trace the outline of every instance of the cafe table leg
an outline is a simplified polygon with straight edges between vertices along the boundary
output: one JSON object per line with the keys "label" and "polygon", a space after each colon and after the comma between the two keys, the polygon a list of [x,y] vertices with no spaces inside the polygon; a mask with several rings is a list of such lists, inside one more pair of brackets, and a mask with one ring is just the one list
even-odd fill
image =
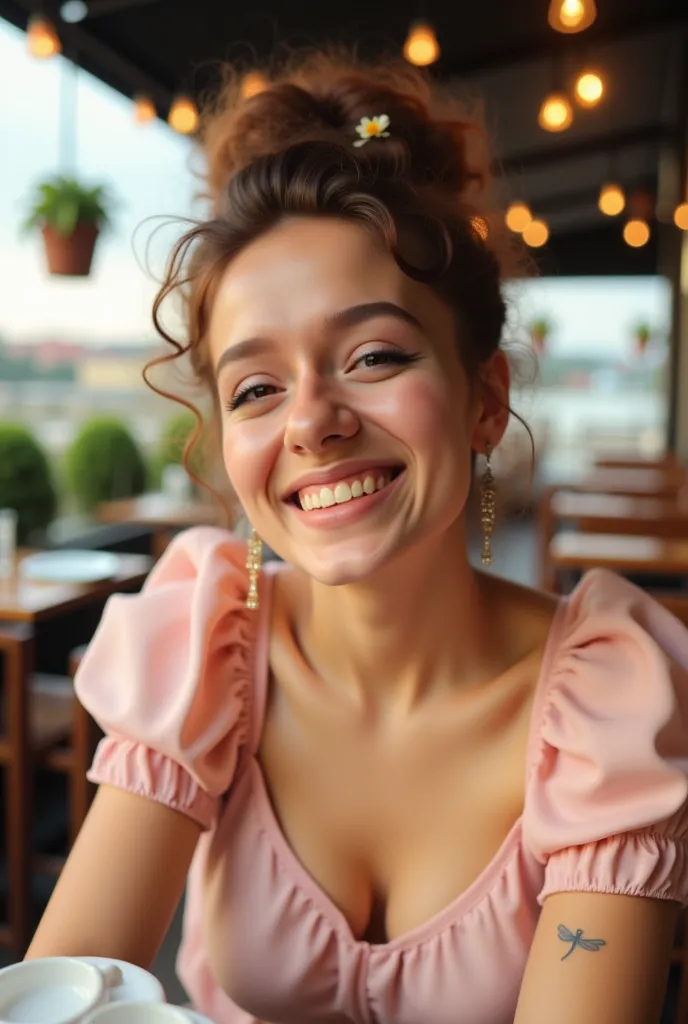
{"label": "cafe table leg", "polygon": [[0,647],[4,653],[5,728],[6,844],[8,867],[8,914],[11,933],[10,941],[17,956],[23,956],[30,940],[32,923],[31,900],[31,827],[33,794],[29,744],[29,681],[32,673],[34,635],[30,625],[13,626],[0,628]]}

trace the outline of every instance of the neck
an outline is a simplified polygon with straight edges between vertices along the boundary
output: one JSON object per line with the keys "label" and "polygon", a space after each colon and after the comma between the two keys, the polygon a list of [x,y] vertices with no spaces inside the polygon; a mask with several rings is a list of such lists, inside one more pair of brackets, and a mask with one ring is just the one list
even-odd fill
{"label": "neck", "polygon": [[302,650],[322,679],[347,689],[359,703],[375,708],[390,707],[403,713],[418,704],[432,690],[474,682],[484,676],[489,642],[481,576],[468,564],[463,523],[458,521],[449,531],[418,546],[361,583],[330,588],[309,579],[310,595],[297,627]]}

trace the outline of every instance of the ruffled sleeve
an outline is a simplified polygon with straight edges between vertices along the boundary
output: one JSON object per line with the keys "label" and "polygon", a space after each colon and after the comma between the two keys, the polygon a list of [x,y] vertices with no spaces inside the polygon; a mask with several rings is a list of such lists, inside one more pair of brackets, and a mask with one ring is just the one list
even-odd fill
{"label": "ruffled sleeve", "polygon": [[199,527],[179,534],[153,569],[140,594],[111,596],[75,679],[76,696],[105,732],[88,777],[95,783],[107,783],[150,798],[185,813],[207,828],[212,824],[220,798],[233,782],[239,751],[247,736],[255,615],[244,608],[247,585],[245,544],[226,531]]}
{"label": "ruffled sleeve", "polygon": [[688,630],[642,590],[609,572],[598,570],[588,573],[568,602],[550,665],[540,718],[538,746],[532,763],[523,816],[524,843],[545,866],[545,879],[539,902],[552,892],[591,891],[665,898],[688,904]]}

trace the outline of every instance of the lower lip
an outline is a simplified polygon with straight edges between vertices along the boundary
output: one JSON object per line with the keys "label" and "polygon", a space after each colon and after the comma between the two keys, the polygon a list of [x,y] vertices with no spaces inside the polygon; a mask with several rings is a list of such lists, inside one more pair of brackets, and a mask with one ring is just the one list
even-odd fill
{"label": "lower lip", "polygon": [[330,529],[344,526],[357,521],[382,503],[386,498],[390,496],[403,476],[405,471],[401,472],[395,479],[384,488],[369,495],[351,499],[347,502],[324,508],[308,511],[292,504],[288,506],[298,518],[307,525],[320,529]]}

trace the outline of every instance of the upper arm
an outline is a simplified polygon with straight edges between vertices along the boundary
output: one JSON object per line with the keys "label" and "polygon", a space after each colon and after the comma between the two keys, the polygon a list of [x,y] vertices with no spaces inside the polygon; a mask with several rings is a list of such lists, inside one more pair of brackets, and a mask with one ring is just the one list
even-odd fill
{"label": "upper arm", "polygon": [[100,787],[27,953],[27,958],[61,955],[98,955],[121,959],[148,967],[157,953],[182,894],[191,859],[202,828],[193,819],[152,800],[105,785]]}
{"label": "upper arm", "polygon": [[[652,898],[590,892],[564,892],[552,894],[545,900],[526,968],[514,1024],[578,1024],[582,1021],[594,1021],[598,1024],[658,1024],[661,1015],[679,906],[676,902]],[[571,945],[558,937],[558,925],[563,925],[573,934],[582,929],[584,939],[601,939],[606,943],[595,952],[575,947],[572,954],[563,960]]]}

